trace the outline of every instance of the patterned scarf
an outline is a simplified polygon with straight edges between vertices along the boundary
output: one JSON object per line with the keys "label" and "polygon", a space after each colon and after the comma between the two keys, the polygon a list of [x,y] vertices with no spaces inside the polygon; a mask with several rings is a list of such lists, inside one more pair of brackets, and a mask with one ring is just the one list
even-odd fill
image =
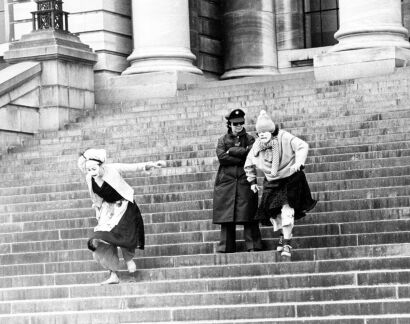
{"label": "patterned scarf", "polygon": [[265,154],[265,161],[266,161],[272,164],[271,169],[271,176],[275,176],[277,174],[279,166],[279,145],[277,137],[273,137],[270,141],[266,143],[262,143],[259,139],[255,142],[256,149],[255,156],[258,156],[260,151],[266,151]]}

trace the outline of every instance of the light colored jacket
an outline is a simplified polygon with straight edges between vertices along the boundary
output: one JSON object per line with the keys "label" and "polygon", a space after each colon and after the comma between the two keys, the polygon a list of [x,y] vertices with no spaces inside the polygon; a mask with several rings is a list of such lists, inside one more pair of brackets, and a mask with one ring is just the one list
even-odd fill
{"label": "light colored jacket", "polygon": [[[146,170],[146,163],[109,163],[101,165],[104,170],[104,173],[102,179],[106,182],[122,196],[125,200],[132,202],[134,201],[134,191],[132,187],[125,181],[121,175],[121,172],[131,172],[142,171]],[[103,199],[94,193],[92,189],[92,185],[91,176],[86,175],[86,180],[92,201],[99,209],[102,205]]]}
{"label": "light colored jacket", "polygon": [[279,149],[279,166],[277,174],[275,176],[271,176],[271,171],[272,163],[266,160],[265,159],[266,151],[257,152],[259,137],[248,154],[244,167],[247,177],[248,182],[252,184],[256,183],[256,168],[262,171],[268,181],[276,180],[288,177],[295,173],[295,171],[291,171],[291,166],[298,163],[304,166],[307,156],[309,147],[307,143],[299,138],[283,130],[279,130],[277,137],[278,137]]}

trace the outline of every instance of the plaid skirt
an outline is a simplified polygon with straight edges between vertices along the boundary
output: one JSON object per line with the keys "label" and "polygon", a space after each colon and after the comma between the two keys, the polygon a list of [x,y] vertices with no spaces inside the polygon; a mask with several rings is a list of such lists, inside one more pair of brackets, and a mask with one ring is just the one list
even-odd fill
{"label": "plaid skirt", "polygon": [[305,216],[308,211],[314,208],[318,201],[312,198],[309,186],[305,175],[303,171],[299,171],[289,177],[272,181],[268,181],[265,177],[263,184],[263,192],[261,200],[255,219],[265,225],[271,226],[270,218],[276,218],[281,213],[281,209],[284,204],[287,204],[295,210],[295,219],[299,219]]}

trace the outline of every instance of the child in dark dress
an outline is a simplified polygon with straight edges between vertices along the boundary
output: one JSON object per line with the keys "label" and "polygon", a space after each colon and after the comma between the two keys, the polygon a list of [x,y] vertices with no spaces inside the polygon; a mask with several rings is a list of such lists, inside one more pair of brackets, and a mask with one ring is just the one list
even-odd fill
{"label": "child in dark dress", "polygon": [[133,260],[136,248],[144,249],[144,225],[140,211],[134,200],[134,190],[124,180],[119,172],[147,171],[153,168],[159,168],[166,165],[164,161],[126,164],[118,163],[106,163],[106,151],[102,149],[90,149],[82,153],[78,161],[78,166],[86,175],[86,180],[96,214],[98,224],[94,229],[94,235],[88,240],[88,247],[93,253],[94,259],[110,272],[110,277],[101,284],[116,284],[120,282],[117,273],[119,266],[119,261],[117,247],[120,247],[129,272],[132,273],[136,271],[136,266]]}

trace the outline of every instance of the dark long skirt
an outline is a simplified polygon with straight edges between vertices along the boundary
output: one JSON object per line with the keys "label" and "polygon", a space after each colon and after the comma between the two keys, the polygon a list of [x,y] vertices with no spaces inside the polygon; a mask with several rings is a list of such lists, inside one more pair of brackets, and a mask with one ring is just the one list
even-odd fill
{"label": "dark long skirt", "polygon": [[90,240],[95,239],[99,239],[113,245],[125,248],[132,250],[137,248],[143,250],[145,245],[144,228],[143,220],[140,211],[138,207],[135,203],[128,202],[128,206],[124,214],[119,222],[110,232],[104,231],[100,231],[94,232],[94,234]]}
{"label": "dark long skirt", "polygon": [[314,208],[318,201],[312,198],[309,186],[303,171],[299,171],[289,177],[273,181],[269,181],[265,178],[263,185],[263,192],[261,201],[255,219],[265,225],[272,225],[269,218],[276,218],[281,212],[281,208],[286,203],[295,210],[294,218],[299,219],[305,216],[308,211]]}

